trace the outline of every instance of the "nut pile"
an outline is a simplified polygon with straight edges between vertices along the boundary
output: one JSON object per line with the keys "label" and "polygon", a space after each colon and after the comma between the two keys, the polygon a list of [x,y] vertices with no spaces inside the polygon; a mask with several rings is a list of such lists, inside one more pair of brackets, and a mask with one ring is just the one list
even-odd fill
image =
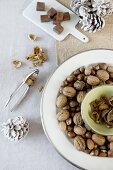
{"label": "nut pile", "polygon": [[24,117],[16,117],[13,119],[8,119],[7,122],[2,124],[2,128],[3,126],[2,130],[4,133],[5,137],[6,137],[11,141],[17,141],[21,139],[25,136],[26,136],[29,130],[29,125],[27,121],[22,118]]}
{"label": "nut pile", "polygon": [[106,84],[112,84],[113,86],[113,66],[109,65],[105,63],[100,63],[98,64],[93,64],[89,66],[85,67],[84,66],[77,69],[63,81],[61,87],[60,87],[58,96],[56,100],[57,111],[57,115],[56,116],[59,123],[59,126],[73,142],[74,145],[77,150],[85,152],[93,156],[108,157],[113,157],[113,136],[102,136],[93,132],[85,127],[85,124],[81,116],[81,104],[87,92],[96,87],[99,86]]}
{"label": "nut pile", "polygon": [[113,97],[108,98],[105,96],[100,96],[102,97],[98,100],[95,100],[90,103],[91,111],[89,114],[90,116],[96,123],[101,124],[105,124],[108,128],[112,128],[113,126]]}
{"label": "nut pile", "polygon": [[47,60],[47,56],[46,55],[43,51],[42,48],[41,48],[37,46],[35,47],[34,48],[32,54],[31,54],[25,58],[27,59],[27,60],[32,62],[33,66],[36,67],[40,66]]}

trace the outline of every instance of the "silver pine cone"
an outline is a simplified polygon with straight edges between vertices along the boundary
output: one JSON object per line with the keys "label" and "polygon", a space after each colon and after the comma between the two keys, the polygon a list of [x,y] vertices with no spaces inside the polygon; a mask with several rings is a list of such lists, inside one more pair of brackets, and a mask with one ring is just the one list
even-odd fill
{"label": "silver pine cone", "polygon": [[103,27],[104,29],[105,23],[104,19],[98,16],[97,14],[93,13],[88,13],[88,15],[86,16],[81,17],[80,22],[82,26],[81,25],[81,29],[83,29],[85,31],[96,33],[94,32],[101,30]]}
{"label": "silver pine cone", "polygon": [[93,11],[96,11],[96,14],[101,17],[104,17],[108,15],[111,15],[113,11],[113,0],[91,0],[92,6],[93,7]]}
{"label": "silver pine cone", "polygon": [[91,11],[91,0],[72,0],[71,5],[70,6],[72,10],[74,13],[79,15],[79,8],[82,6],[86,7],[88,11]]}
{"label": "silver pine cone", "polygon": [[8,119],[7,122],[3,123],[2,126],[2,130],[6,138],[7,138],[11,141],[17,141],[21,139],[25,136],[26,136],[29,130],[29,125],[28,123],[23,117],[19,116],[20,117],[16,117],[12,119]]}
{"label": "silver pine cone", "polygon": [[111,14],[113,11],[113,0],[72,0],[71,4],[71,8],[73,12],[79,15],[80,19],[80,24],[82,25],[81,27],[84,31],[95,32],[101,30],[103,27],[104,29],[105,24],[105,20],[102,18],[104,17]]}

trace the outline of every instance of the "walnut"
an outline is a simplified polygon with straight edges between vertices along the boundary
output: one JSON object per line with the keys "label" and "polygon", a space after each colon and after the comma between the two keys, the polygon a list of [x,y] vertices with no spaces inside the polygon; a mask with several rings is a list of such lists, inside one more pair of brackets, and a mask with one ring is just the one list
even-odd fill
{"label": "walnut", "polygon": [[62,107],[66,106],[67,102],[67,97],[65,95],[61,94],[62,95],[59,95],[56,101],[56,104],[58,108],[62,108]]}
{"label": "walnut", "polygon": [[76,94],[76,90],[72,87],[66,86],[65,88],[64,86],[63,93],[64,95],[68,97],[74,97]]}
{"label": "walnut", "polygon": [[95,76],[88,76],[87,81],[88,84],[94,86],[98,85],[100,82],[99,78]]}
{"label": "walnut", "polygon": [[66,131],[67,127],[66,123],[63,121],[59,123],[59,126],[62,131]]}
{"label": "walnut", "polygon": [[79,111],[78,114],[77,112],[73,118],[73,122],[74,122],[76,126],[82,125],[83,124],[83,120],[81,116],[81,113]]}
{"label": "walnut", "polygon": [[83,100],[86,94],[86,92],[84,91],[79,91],[78,95],[77,96],[77,101],[78,103],[82,103]]}
{"label": "walnut", "polygon": [[80,135],[84,135],[86,131],[86,128],[81,126],[75,126],[74,129],[75,134]]}
{"label": "walnut", "polygon": [[108,66],[107,71],[113,73],[113,66]]}
{"label": "walnut", "polygon": [[68,119],[69,117],[69,112],[66,110],[61,110],[61,111],[57,113],[57,119],[60,121],[64,121]]}
{"label": "walnut", "polygon": [[109,78],[109,73],[107,71],[103,70],[98,70],[97,72],[97,76],[100,80],[105,81],[107,81]]}
{"label": "walnut", "polygon": [[104,136],[99,135],[97,134],[93,134],[92,136],[92,140],[97,144],[100,146],[104,145],[105,141],[106,141]]}
{"label": "walnut", "polygon": [[86,76],[91,74],[91,67],[86,67],[85,70],[85,74]]}
{"label": "walnut", "polygon": [[74,84],[74,86],[76,89],[77,90],[81,90],[85,87],[85,83],[82,81],[77,80]]}
{"label": "walnut", "polygon": [[81,151],[85,151],[86,146],[85,141],[81,136],[76,136],[74,139],[74,146],[75,146],[77,150]]}

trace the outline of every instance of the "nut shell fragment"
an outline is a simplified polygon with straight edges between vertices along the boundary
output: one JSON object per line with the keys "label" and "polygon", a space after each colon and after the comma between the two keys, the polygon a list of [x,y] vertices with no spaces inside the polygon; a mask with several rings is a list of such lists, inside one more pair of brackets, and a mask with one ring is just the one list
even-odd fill
{"label": "nut shell fragment", "polygon": [[37,36],[33,34],[29,34],[28,36],[29,40],[34,41],[38,40],[37,39]]}
{"label": "nut shell fragment", "polygon": [[20,68],[22,66],[22,62],[18,60],[13,60],[13,62],[12,62],[15,67],[16,68]]}

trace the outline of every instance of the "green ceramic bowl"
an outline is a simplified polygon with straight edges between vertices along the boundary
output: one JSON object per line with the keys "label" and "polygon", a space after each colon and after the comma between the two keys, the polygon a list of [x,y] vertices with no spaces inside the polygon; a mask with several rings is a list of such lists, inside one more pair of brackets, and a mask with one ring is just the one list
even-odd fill
{"label": "green ceramic bowl", "polygon": [[89,92],[86,95],[82,103],[81,107],[81,111],[82,117],[87,127],[87,128],[91,129],[95,132],[102,135],[113,135],[113,128],[108,128],[103,124],[98,124],[93,121],[90,117],[89,114],[91,111],[90,103],[96,99],[98,99],[103,95],[108,96],[106,97],[110,97],[113,96],[113,86],[111,85],[103,85],[98,87],[97,87],[93,89]]}

